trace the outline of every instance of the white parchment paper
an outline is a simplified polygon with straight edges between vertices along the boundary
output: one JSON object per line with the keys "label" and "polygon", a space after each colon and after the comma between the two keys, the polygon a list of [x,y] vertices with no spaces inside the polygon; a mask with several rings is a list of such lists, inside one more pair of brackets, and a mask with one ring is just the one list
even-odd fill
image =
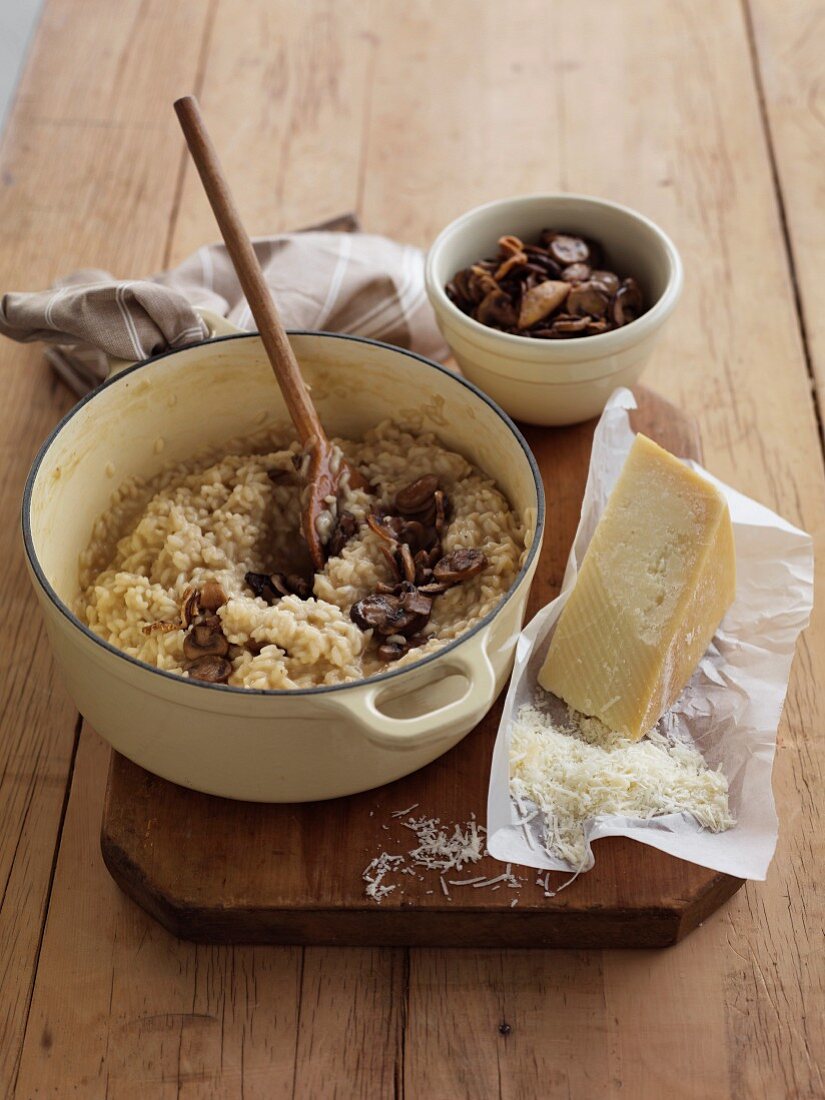
{"label": "white parchment paper", "polygon": [[[690,814],[671,814],[643,820],[614,815],[591,818],[586,825],[589,870],[595,861],[591,842],[604,836],[625,835],[686,860],[743,878],[764,880],[776,844],[777,822],[770,779],[777,732],[797,637],[809,621],[813,596],[813,554],[811,538],[761,505],[726,486],[692,463],[726,495],[736,537],[737,597],[687,688],[657,727],[669,736],[695,744],[712,769],[720,765],[729,781],[729,803],[737,824],[730,830],[716,834],[702,829]],[[524,827],[509,795],[509,727],[520,705],[550,698],[537,684],[536,677],[545,656],[553,628],[574,584],[588,544],[633,441],[627,410],[636,407],[632,393],[625,389],[614,392],[597,426],[581,518],[558,598],[542,609],[522,632],[494,752],[488,802],[488,849],[499,860],[551,870],[576,870],[549,855],[541,844],[539,819]],[[547,524],[554,522],[551,507]]]}

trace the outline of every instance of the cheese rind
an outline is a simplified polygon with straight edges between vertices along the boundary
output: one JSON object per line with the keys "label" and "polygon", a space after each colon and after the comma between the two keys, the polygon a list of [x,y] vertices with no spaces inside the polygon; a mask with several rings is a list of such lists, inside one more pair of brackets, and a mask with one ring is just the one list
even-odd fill
{"label": "cheese rind", "polygon": [[640,740],[677,699],[698,664],[735,595],[735,558],[733,532],[726,501],[713,485],[643,435],[638,434],[588,548],[576,584],[563,608],[538,682],[581,713],[597,717],[611,729]]}

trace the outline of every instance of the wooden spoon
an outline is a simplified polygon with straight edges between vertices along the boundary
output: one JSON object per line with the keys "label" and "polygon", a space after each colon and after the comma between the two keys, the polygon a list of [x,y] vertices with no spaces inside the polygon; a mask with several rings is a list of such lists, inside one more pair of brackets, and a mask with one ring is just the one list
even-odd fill
{"label": "wooden spoon", "polygon": [[301,443],[310,457],[308,479],[310,488],[303,511],[302,527],[315,569],[323,569],[326,558],[318,526],[318,518],[330,509],[330,498],[336,498],[342,473],[347,469],[351,488],[365,487],[366,481],[356,469],[343,463],[335,470],[332,462],[333,448],[323,428],[278,313],[272,296],[231,194],[218,157],[205,125],[196,99],[192,95],[176,100],[174,106],[191,155],[197,169],[226,246]]}

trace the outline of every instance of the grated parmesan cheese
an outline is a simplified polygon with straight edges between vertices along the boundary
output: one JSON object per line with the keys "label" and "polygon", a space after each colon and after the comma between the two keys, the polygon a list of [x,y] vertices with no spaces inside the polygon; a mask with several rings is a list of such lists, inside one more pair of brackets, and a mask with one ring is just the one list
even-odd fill
{"label": "grated parmesan cheese", "polygon": [[483,829],[478,826],[475,820],[468,821],[463,829],[457,823],[449,833],[449,827],[442,827],[440,819],[422,817],[418,819],[411,818],[403,824],[414,832],[419,846],[408,853],[414,864],[429,869],[442,871],[461,870],[466,863],[479,861],[484,853]]}
{"label": "grated parmesan cheese", "polygon": [[365,894],[378,903],[396,888],[396,886],[383,884],[384,877],[404,862],[404,857],[383,852],[379,856],[372,860],[362,873],[362,877],[366,884]]}
{"label": "grated parmesan cheese", "polygon": [[[388,884],[383,881],[388,874],[416,875],[415,866],[439,872],[441,889],[446,898],[451,898],[444,872],[461,870],[466,864],[479,861],[485,853],[484,837],[485,829],[476,822],[474,816],[464,825],[443,826],[439,818],[422,817],[417,819],[412,817],[399,823],[415,834],[417,846],[405,855],[392,855],[385,851],[372,860],[362,873],[366,896],[378,903],[395,889],[398,884]],[[469,880],[450,881],[449,885],[490,885],[503,879],[510,884],[520,885],[507,864],[507,874],[488,881],[485,876]],[[393,812],[390,816],[397,819],[418,807],[417,803],[405,810]]]}
{"label": "grated parmesan cheese", "polygon": [[696,748],[667,738],[655,731],[638,743],[607,729],[599,720],[569,712],[569,721],[560,725],[532,704],[521,707],[510,730],[510,790],[523,824],[540,814],[543,827],[542,841],[549,854],[581,870],[588,860],[585,823],[599,815],[618,815],[642,819],[670,813],[689,812],[702,827],[718,833],[735,824],[728,805],[728,781],[722,772],[710,769]]}

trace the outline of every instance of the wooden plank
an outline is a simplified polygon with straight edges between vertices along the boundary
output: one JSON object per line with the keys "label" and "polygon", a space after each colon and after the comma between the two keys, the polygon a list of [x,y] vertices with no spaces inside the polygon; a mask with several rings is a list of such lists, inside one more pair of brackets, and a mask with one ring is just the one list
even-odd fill
{"label": "wooden plank", "polygon": [[[335,1079],[345,1036],[383,1029],[393,1050],[403,1047],[397,990],[403,975],[403,952],[349,952],[345,966],[318,952],[283,949],[198,948],[175,941],[119,894],[106,873],[97,849],[107,752],[91,731],[84,731],[41,958],[18,1095],[59,1095],[69,1086],[77,1096],[187,1096],[276,1098],[306,1092],[315,1082]],[[365,44],[349,18],[355,39],[349,40],[334,6],[257,2],[242,6],[220,3],[209,27],[211,5],[184,6],[179,17],[208,77],[201,98],[254,231],[299,227],[355,207],[358,163],[346,170],[342,158],[359,149],[361,117],[356,91]],[[147,176],[136,183],[148,225],[163,227],[169,239],[161,254],[125,214],[106,212],[114,244],[83,252],[80,262],[109,265],[118,274],[142,273],[176,260],[216,234],[212,217],[191,178],[183,180],[184,197],[175,203],[179,158],[162,158],[163,182]],[[124,127],[125,106],[119,106],[115,120],[93,121],[97,143],[111,129],[122,161],[140,174],[159,139],[181,145],[170,102],[195,87],[198,71],[166,56],[161,66],[175,87],[161,86],[162,103],[149,96],[153,119]],[[53,187],[71,185],[71,194],[48,232],[64,233],[66,217],[91,208],[91,199],[71,183],[74,173],[92,175],[99,167],[94,144],[68,150]],[[43,74],[32,90],[32,115],[47,125],[64,88],[105,101],[92,76],[72,57],[60,71],[60,95],[51,99]],[[354,1049],[348,1067],[370,1095],[371,1083],[388,1081],[384,1047],[372,1046],[372,1055]],[[139,52],[143,62],[166,47],[153,4],[147,13],[130,4],[126,14],[140,28],[145,16],[153,21]],[[130,46],[112,33],[102,48],[101,81],[117,81],[117,57],[129,54]],[[294,1081],[302,966],[311,1003],[300,1034],[301,1050],[311,1054]],[[270,163],[289,163],[281,197],[274,202]],[[44,280],[77,262],[57,257],[50,269],[30,278]],[[83,27],[96,27],[87,45],[101,51],[101,25],[86,14]],[[81,10],[68,2],[59,15],[64,24],[81,20]],[[335,172],[319,170],[326,146],[339,158]],[[372,973],[372,997],[364,998],[356,976]],[[31,153],[45,166],[48,132]],[[41,50],[50,58],[62,41],[57,35]],[[36,172],[28,170],[19,179],[34,192]],[[107,185],[114,195],[124,187],[119,172]],[[85,995],[76,999],[68,992],[76,978]],[[324,45],[318,66],[313,32]],[[159,69],[145,65],[146,78],[156,81]],[[335,1038],[331,1044],[317,1041],[323,1033]],[[345,127],[340,120],[354,105]]]}
{"label": "wooden plank", "polygon": [[713,917],[708,928],[700,928],[674,951],[652,952],[605,952],[602,960],[605,1015],[610,1023],[608,1029],[609,1090],[603,1094],[609,1098],[661,1096],[723,1100],[751,1095],[745,1089],[735,1089],[725,1057],[729,1055],[727,974],[731,967],[727,939],[711,932],[737,920],[737,900]]}
{"label": "wooden plank", "polygon": [[[335,4],[334,0],[316,0],[310,4],[284,0],[269,4],[259,0],[249,4],[219,3],[206,64],[207,78],[199,101],[248,231],[254,236],[301,228],[354,209],[357,202],[370,43],[367,13],[363,6]],[[169,262],[176,263],[206,242],[220,238],[194,167],[187,163]]]}
{"label": "wooden plank", "polygon": [[[563,5],[521,4],[501,20],[494,6],[457,3],[382,7],[373,30],[379,41],[367,147],[382,150],[381,173],[367,171],[362,222],[422,243],[471,203],[508,194],[558,188],[605,195],[646,211],[672,233],[685,259],[687,290],[645,380],[699,418],[710,469],[822,537],[825,499],[821,456],[742,14],[737,5],[654,3],[580,5],[575,20],[564,18]],[[677,949],[673,963],[657,969],[655,1000],[620,996],[622,989],[645,988],[644,975],[653,962],[605,954],[605,986],[624,1011],[607,1021],[611,1073],[602,1093],[659,1096],[649,1043],[652,1031],[683,1036],[676,1046],[658,1045],[660,1058],[671,1058],[673,1096],[698,1096],[711,1080],[718,1095],[768,1094],[814,1096],[822,1089],[818,1068],[825,1052],[824,974],[817,929],[823,924],[823,902],[813,869],[823,862],[822,791],[825,751],[821,739],[809,735],[822,724],[825,621],[820,607],[800,648],[781,733],[775,787],[782,824],[779,851],[766,884],[752,884]],[[466,1034],[477,1034],[485,1010],[473,992],[501,980],[493,961],[471,986],[438,980],[448,966],[442,953],[412,951],[409,1035],[428,1036],[419,1053],[407,1041],[408,1090],[426,1092],[425,1066],[441,1066],[452,1056],[448,1032],[417,1024],[418,1017],[466,1020]],[[493,1035],[473,1055],[502,1095],[530,1095],[530,1075],[523,1065],[500,1061]],[[532,1004],[545,964],[538,957],[514,1000]],[[552,994],[543,1008],[542,1035],[552,1035],[557,1004]],[[570,1056],[590,1058],[589,1037],[582,1029]],[[771,302],[770,310],[754,309],[753,302]]]}
{"label": "wooden plank", "polygon": [[413,951],[406,1050],[407,1096],[460,1097],[464,1100],[485,1100],[494,1096],[517,1100],[528,1097],[601,1097],[607,1095],[609,1077],[608,1040],[611,1022],[605,1000],[600,951],[427,952],[427,965],[421,965],[421,953]]}
{"label": "wooden plank", "polygon": [[263,1100],[291,1096],[301,974],[300,949],[208,948],[177,942],[122,895],[106,873],[99,856],[98,834],[109,748],[88,729],[82,735],[17,1089],[18,1096],[63,1096],[69,1087],[76,1096],[124,1098],[196,1096],[225,1097],[244,1096]]}
{"label": "wooden plank", "polygon": [[[45,10],[0,155],[0,289],[35,289],[83,263],[123,270],[133,261],[138,270],[159,262],[167,228],[156,212],[171,203],[174,181],[167,168],[181,154],[180,138],[150,129],[162,103],[164,111],[177,79],[168,65],[165,78],[149,72],[139,59],[159,34],[161,3],[87,4],[82,10],[62,0],[53,0]],[[18,513],[24,479],[37,446],[72,400],[50,375],[38,348],[4,344],[1,350],[4,388],[0,417],[0,507],[6,520],[0,531],[0,551],[5,564],[0,579],[0,596],[7,624],[0,644],[2,727],[0,742],[0,1069],[0,1093],[10,1094],[20,1055],[65,797],[76,741],[77,715],[55,672],[19,549]],[[189,0],[163,21],[165,43],[158,48],[177,58],[178,74],[196,73],[200,5]],[[95,64],[78,64],[78,58],[95,55]],[[103,20],[109,32],[106,43],[99,37]]]}
{"label": "wooden plank", "polygon": [[762,94],[766,126],[782,201],[786,236],[806,340],[810,369],[814,380],[821,418],[825,418],[825,317],[820,305],[825,291],[821,260],[825,246],[825,197],[822,186],[822,167],[825,149],[825,10],[817,0],[793,0],[779,5],[766,0],[751,0],[745,5],[750,15],[754,61]]}
{"label": "wooden plank", "polygon": [[313,1100],[317,1098],[384,1097],[397,1096],[403,1065],[404,1016],[406,995],[406,952],[402,950],[339,948],[306,949],[301,992],[301,1019],[295,1061],[294,1100]]}
{"label": "wooden plank", "polygon": [[[300,805],[243,804],[199,794],[153,776],[118,755],[113,759],[102,828],[103,857],[119,885],[170,930],[187,938],[208,942],[462,946],[663,946],[675,942],[733,894],[742,881],[669,857],[658,850],[617,838],[599,842],[596,868],[556,897],[547,899],[534,874],[526,870],[520,890],[453,887],[446,899],[438,873],[389,874],[392,891],[378,906],[365,897],[362,870],[379,853],[404,854],[417,845],[405,824],[391,814],[414,805],[413,818],[437,818],[449,829],[484,813],[491,755],[500,716],[498,704],[460,745],[428,767],[390,785],[353,797]],[[528,617],[557,593],[578,523],[595,421],[566,429],[530,429],[528,438],[550,492],[553,531],[545,541],[528,605]],[[699,459],[701,452],[694,422],[649,391],[640,388],[634,426],[678,454]],[[489,857],[445,879],[498,878],[502,866]],[[331,863],[329,854],[339,835],[348,842]],[[558,887],[568,876],[558,872],[550,877]]]}

